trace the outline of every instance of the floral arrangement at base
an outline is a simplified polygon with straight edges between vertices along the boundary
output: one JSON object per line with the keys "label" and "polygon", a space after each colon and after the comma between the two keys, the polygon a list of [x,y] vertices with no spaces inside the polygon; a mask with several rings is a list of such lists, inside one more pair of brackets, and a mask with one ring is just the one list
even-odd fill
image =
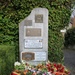
{"label": "floral arrangement at base", "polygon": [[48,62],[39,64],[35,66],[36,65],[31,65],[27,63],[25,63],[15,62],[14,67],[15,65],[15,70],[9,75],[70,75],[70,73],[66,68],[65,66],[59,63],[53,63],[49,61]]}

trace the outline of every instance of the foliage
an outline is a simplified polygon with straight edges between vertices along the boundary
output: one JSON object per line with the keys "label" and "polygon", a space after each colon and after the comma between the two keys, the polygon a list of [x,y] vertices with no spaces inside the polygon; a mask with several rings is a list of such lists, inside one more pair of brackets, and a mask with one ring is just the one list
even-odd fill
{"label": "foliage", "polygon": [[72,0],[71,7],[75,9],[75,1],[73,0]]}
{"label": "foliage", "polygon": [[[70,14],[70,5],[68,7],[66,3],[70,4],[70,1],[71,0],[61,0],[63,1],[57,0],[55,0],[51,2],[50,3],[51,8],[49,10],[49,14],[50,12],[49,17],[49,28],[54,31],[55,30],[56,31],[60,31],[60,29],[61,29],[68,25]],[[51,1],[52,0],[50,0],[50,1]]]}
{"label": "foliage", "polygon": [[67,30],[67,31],[65,35],[65,45],[66,47],[70,46],[74,46],[75,44],[75,28],[74,28]]}
{"label": "foliage", "polygon": [[[63,60],[63,51],[62,53],[63,43],[64,39],[62,37],[61,39],[62,35],[61,36],[60,31],[59,33],[55,31],[49,30],[49,34],[50,32],[49,37],[49,53],[48,51],[49,55],[49,60],[57,62],[62,62]],[[59,37],[60,37],[60,38],[59,39]]]}
{"label": "foliage", "polygon": [[[58,62],[62,62],[63,58],[63,51],[62,53],[64,39],[62,37],[60,31],[62,29],[66,26],[67,26],[69,22],[70,12],[70,5],[71,1],[69,0],[61,0],[63,1],[57,0],[50,0],[49,16],[49,53],[48,51],[49,55],[49,60],[52,61]],[[67,4],[68,2],[68,6]]]}
{"label": "foliage", "polygon": [[9,75],[13,69],[14,67],[14,65],[13,65],[15,61],[15,55],[14,50],[15,52],[15,47],[14,46],[4,45],[0,45],[0,75],[7,75],[5,74]]}
{"label": "foliage", "polygon": [[14,1],[10,0],[6,0],[8,1],[2,0],[0,0],[0,45],[11,45],[16,47],[15,53],[16,57],[16,60],[19,60],[19,24],[24,18],[28,16],[33,8],[41,7],[43,8],[47,8],[49,11],[49,17],[48,15],[49,19],[49,60],[52,61],[58,62],[62,62],[63,57],[62,53],[63,55],[62,51],[63,45],[63,39],[60,32],[61,29],[68,25],[70,14],[70,9],[71,1],[69,0],[12,0]]}

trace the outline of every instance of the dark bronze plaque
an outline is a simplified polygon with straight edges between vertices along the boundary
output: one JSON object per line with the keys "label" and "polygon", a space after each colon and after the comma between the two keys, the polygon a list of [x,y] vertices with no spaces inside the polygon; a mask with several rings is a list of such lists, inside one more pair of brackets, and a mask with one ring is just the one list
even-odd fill
{"label": "dark bronze plaque", "polygon": [[39,14],[35,15],[35,23],[43,23],[43,15],[42,14]]}
{"label": "dark bronze plaque", "polygon": [[22,53],[22,60],[24,60],[29,61],[34,60],[35,56],[34,58],[34,53],[29,52],[26,52]]}
{"label": "dark bronze plaque", "polygon": [[26,36],[34,37],[38,36],[41,36],[41,29],[39,28],[26,28]]}
{"label": "dark bronze plaque", "polygon": [[32,20],[25,20],[25,26],[32,26]]}

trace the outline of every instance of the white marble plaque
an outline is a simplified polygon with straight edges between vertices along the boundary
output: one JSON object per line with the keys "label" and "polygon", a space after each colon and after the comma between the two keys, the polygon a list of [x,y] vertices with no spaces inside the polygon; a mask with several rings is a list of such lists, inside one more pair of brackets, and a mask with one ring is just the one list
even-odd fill
{"label": "white marble plaque", "polygon": [[33,61],[46,61],[46,52],[34,52],[35,54],[35,60]]}
{"label": "white marble plaque", "polygon": [[43,47],[42,44],[42,40],[25,40],[25,48],[37,48],[35,49],[39,48],[42,48]]}

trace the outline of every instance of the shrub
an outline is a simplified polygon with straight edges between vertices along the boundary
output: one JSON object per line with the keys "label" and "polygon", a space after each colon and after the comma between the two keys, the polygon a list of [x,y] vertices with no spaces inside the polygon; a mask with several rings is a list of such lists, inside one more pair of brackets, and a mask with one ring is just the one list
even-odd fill
{"label": "shrub", "polygon": [[14,67],[15,57],[15,46],[4,45],[0,45],[0,75],[10,75],[10,74]]}
{"label": "shrub", "polygon": [[67,31],[65,35],[65,45],[64,43],[65,47],[72,46],[74,46],[75,44],[75,28],[74,28],[67,30]]}
{"label": "shrub", "polygon": [[[49,30],[49,43],[48,41],[49,45],[49,51],[48,49],[49,53],[48,51],[49,55],[48,56],[50,61],[55,62],[62,62],[63,60],[63,50],[62,52],[63,46],[63,39],[61,33],[60,35],[60,31],[59,33],[57,32],[56,32]],[[60,37],[60,38],[59,39],[59,37]]]}

